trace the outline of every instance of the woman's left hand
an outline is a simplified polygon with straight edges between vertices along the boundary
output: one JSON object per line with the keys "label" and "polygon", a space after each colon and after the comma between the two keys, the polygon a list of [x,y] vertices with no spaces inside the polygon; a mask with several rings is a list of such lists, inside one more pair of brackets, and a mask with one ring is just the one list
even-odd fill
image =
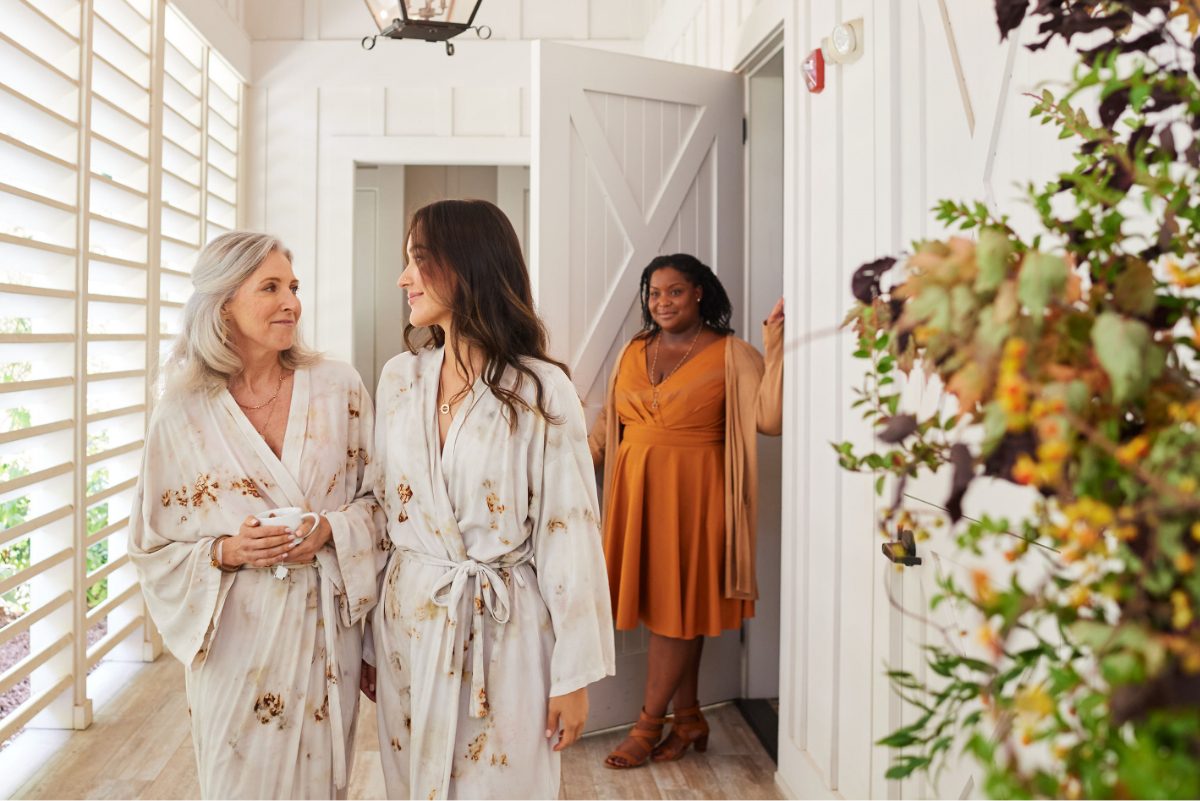
{"label": "woman's left hand", "polygon": [[784,299],[782,296],[774,306],[769,315],[766,321],[768,325],[783,321],[785,317],[784,312]]}
{"label": "woman's left hand", "polygon": [[560,734],[558,741],[553,747],[553,751],[562,751],[580,739],[588,715],[589,707],[587,688],[583,687],[568,694],[549,698],[546,738],[551,740],[556,733]]}
{"label": "woman's left hand", "polygon": [[295,534],[305,538],[289,552],[283,561],[305,563],[312,561],[318,551],[332,539],[332,529],[326,517],[322,514],[315,526],[309,524],[307,518]]}

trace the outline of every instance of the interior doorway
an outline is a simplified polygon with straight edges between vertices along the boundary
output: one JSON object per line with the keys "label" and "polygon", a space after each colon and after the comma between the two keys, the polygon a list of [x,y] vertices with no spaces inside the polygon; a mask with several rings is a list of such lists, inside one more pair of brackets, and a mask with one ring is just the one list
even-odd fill
{"label": "interior doorway", "polygon": [[528,259],[529,168],[524,166],[438,165],[382,165],[358,164],[355,169],[353,286],[354,308],[353,363],[373,396],[383,365],[405,348],[403,336],[409,313],[407,301],[396,283],[405,262],[405,232],[414,211],[435,200],[454,198],[482,199],[494,203],[509,217]]}
{"label": "interior doorway", "polygon": [[[761,322],[783,292],[784,212],[784,55],[779,35],[770,39],[746,71],[745,234],[745,276],[741,323],[746,339],[762,351]],[[781,438],[759,436],[759,507],[756,561],[760,596],[755,617],[744,623],[741,711],[774,759],[777,751],[780,670],[782,449]]]}

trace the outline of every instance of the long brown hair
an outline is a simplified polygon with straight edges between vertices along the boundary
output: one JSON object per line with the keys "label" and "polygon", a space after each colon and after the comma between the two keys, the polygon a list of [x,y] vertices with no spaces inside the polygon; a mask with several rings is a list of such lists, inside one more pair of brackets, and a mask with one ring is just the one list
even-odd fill
{"label": "long brown hair", "polygon": [[[530,280],[516,233],[506,215],[492,203],[482,200],[443,200],[426,205],[414,213],[405,242],[417,231],[431,258],[422,271],[423,279],[433,284],[440,298],[449,305],[457,335],[486,357],[482,377],[489,390],[505,405],[511,428],[516,426],[518,407],[536,411],[552,422],[560,422],[547,413],[543,383],[525,360],[533,359],[553,364],[569,375],[569,368],[547,355],[548,339],[544,325],[534,310]],[[423,345],[414,344],[415,325],[405,327],[404,339],[411,352],[445,345],[445,333],[440,326],[430,326]],[[518,394],[527,379],[534,385],[535,403],[533,408]],[[517,380],[511,390],[500,384],[508,368],[516,372]],[[467,368],[458,352],[454,355],[462,372],[467,375]]]}

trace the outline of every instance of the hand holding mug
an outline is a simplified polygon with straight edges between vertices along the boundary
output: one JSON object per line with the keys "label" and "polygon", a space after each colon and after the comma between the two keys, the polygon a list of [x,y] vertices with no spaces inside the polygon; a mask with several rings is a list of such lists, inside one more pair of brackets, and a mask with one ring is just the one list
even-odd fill
{"label": "hand holding mug", "polygon": [[326,517],[309,513],[304,516],[314,518],[315,522],[310,525],[306,519],[295,531],[296,545],[288,555],[287,561],[301,563],[310,562],[315,558],[315,554],[332,539],[332,529]]}
{"label": "hand holding mug", "polygon": [[267,567],[282,561],[286,561],[290,552],[295,546],[294,536],[284,525],[264,525],[254,516],[249,516],[242,522],[238,533],[223,541],[221,545],[221,561],[227,567]]}
{"label": "hand holding mug", "polygon": [[[231,537],[222,543],[222,562],[228,567],[266,567],[292,560],[295,549],[321,520],[315,513],[307,513],[298,507],[283,507],[247,517],[243,522],[237,535]],[[305,529],[300,528],[308,517],[315,522]]]}

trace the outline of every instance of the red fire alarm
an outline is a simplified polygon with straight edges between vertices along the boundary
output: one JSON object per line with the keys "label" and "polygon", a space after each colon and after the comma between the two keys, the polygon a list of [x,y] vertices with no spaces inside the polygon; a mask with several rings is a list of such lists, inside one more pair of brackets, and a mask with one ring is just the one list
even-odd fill
{"label": "red fire alarm", "polygon": [[801,66],[809,93],[820,94],[825,87],[825,63],[822,49],[818,48],[813,50],[803,62]]}

